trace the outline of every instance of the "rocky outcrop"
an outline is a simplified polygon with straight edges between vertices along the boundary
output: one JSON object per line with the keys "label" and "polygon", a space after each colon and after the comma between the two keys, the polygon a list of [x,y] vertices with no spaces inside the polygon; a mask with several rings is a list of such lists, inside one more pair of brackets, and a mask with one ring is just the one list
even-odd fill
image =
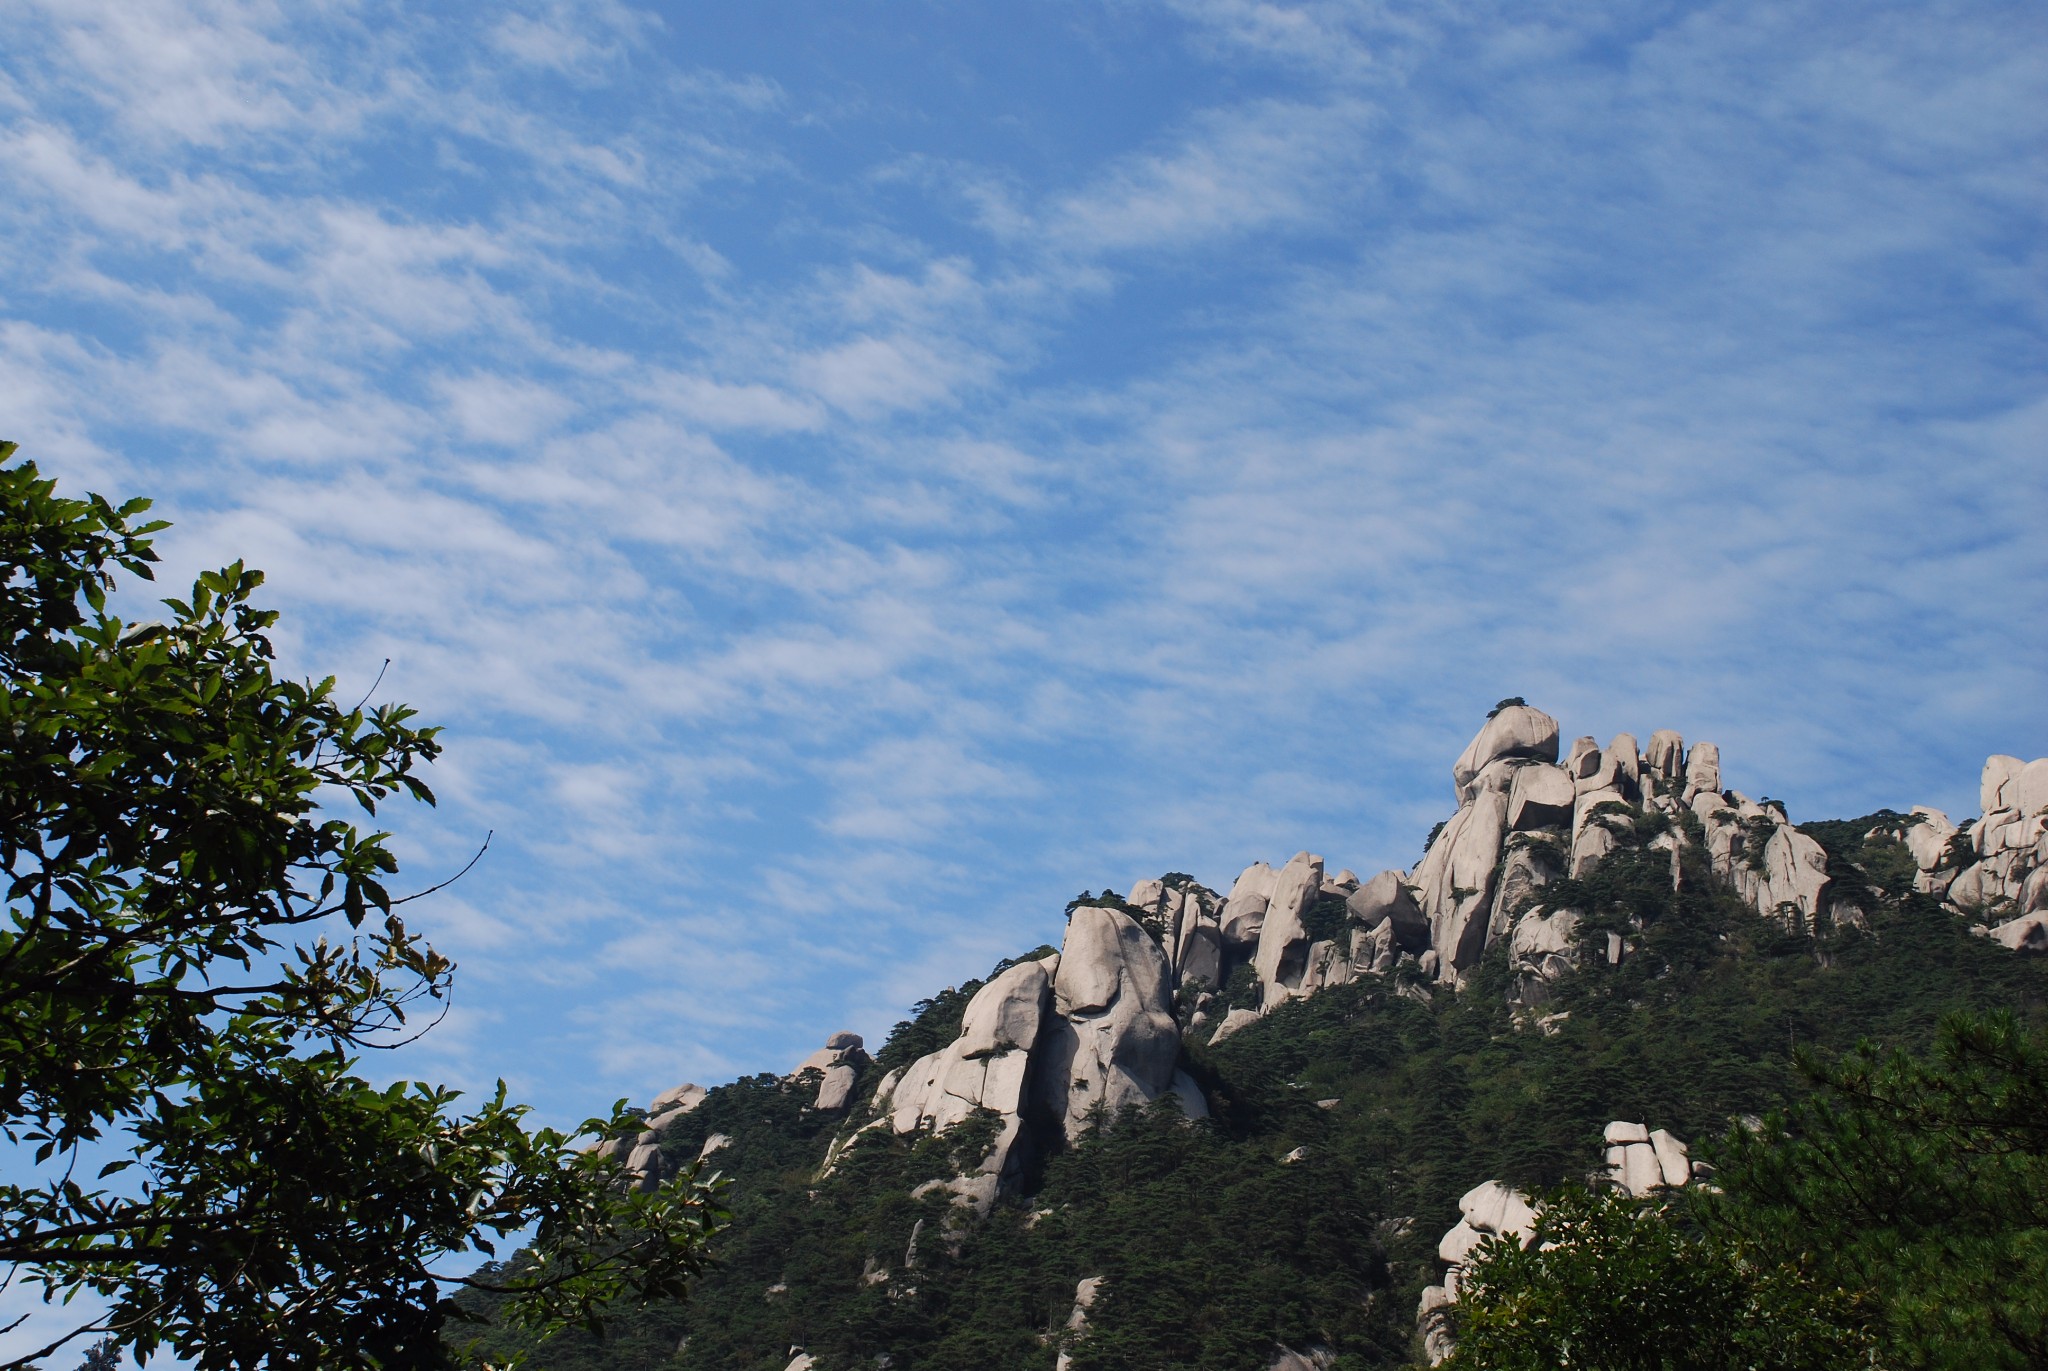
{"label": "rocky outcrop", "polygon": [[[833,1144],[828,1169],[863,1132],[886,1128],[898,1135],[948,1131],[980,1112],[996,1116],[997,1130],[991,1150],[975,1169],[947,1183],[957,1202],[985,1213],[1000,1192],[1014,1184],[1031,1155],[1077,1137],[1096,1115],[1172,1094],[1190,1118],[1207,1115],[1200,1087],[1180,1068],[1181,1034],[1172,1012],[1173,973],[1162,944],[1174,935],[1170,922],[1158,939],[1123,909],[1096,903],[1073,907],[1060,953],[1007,967],[977,991],[965,1008],[956,1040],[885,1077],[876,1088],[871,1121]],[[1140,884],[1148,915],[1164,908],[1168,891]],[[1197,897],[1179,905],[1212,922],[1216,906]]]}
{"label": "rocky outcrop", "polygon": [[1712,871],[1758,911],[1810,929],[1816,916],[1825,908],[1829,882],[1826,853],[1819,843],[1794,827],[1780,806],[1759,804],[1738,792],[1702,792],[1692,799],[1692,811],[1701,825]]}
{"label": "rocky outcrop", "polygon": [[901,1136],[922,1130],[944,1132],[984,1109],[1001,1117],[994,1146],[975,1171],[954,1180],[955,1196],[985,1212],[1006,1180],[1013,1179],[1023,1159],[1017,1148],[1026,1126],[1024,1116],[1033,1052],[1043,1035],[1052,997],[1053,978],[1062,958],[1049,957],[1013,965],[994,977],[971,998],[964,1012],[961,1035],[952,1043],[886,1078],[877,1089],[874,1108],[879,1120]]}
{"label": "rocky outcrop", "polygon": [[1224,943],[1232,947],[1242,947],[1257,944],[1278,875],[1266,862],[1255,862],[1244,870],[1237,879],[1219,916],[1220,936]]}
{"label": "rocky outcrop", "polygon": [[2026,762],[2002,753],[1988,758],[1980,774],[1981,815],[1958,826],[1943,811],[1919,805],[1888,830],[1873,830],[1869,837],[1885,836],[1904,844],[1915,862],[1915,889],[1943,898],[1955,912],[1987,930],[1999,943],[2018,951],[2048,950],[2038,917],[2048,913],[2048,758]]}
{"label": "rocky outcrop", "polygon": [[792,1075],[799,1078],[807,1072],[818,1072],[820,1077],[813,1103],[815,1109],[831,1111],[843,1110],[850,1104],[860,1073],[869,1063],[861,1035],[842,1030],[831,1035],[824,1046],[802,1061]]}
{"label": "rocky outcrop", "polygon": [[[1810,930],[1835,909],[1825,849],[1791,823],[1783,806],[1725,789],[1719,748],[1660,728],[1644,747],[1628,732],[1602,746],[1582,735],[1560,762],[1558,722],[1526,704],[1510,703],[1489,717],[1452,766],[1457,806],[1412,872],[1385,870],[1362,884],[1350,870],[1327,875],[1323,857],[1302,851],[1281,866],[1251,862],[1223,897],[1181,873],[1136,882],[1129,901],[1087,899],[1072,908],[1061,953],[1007,968],[972,997],[957,1040],[882,1080],[865,1124],[834,1142],[833,1158],[862,1130],[944,1131],[983,1111],[999,1120],[996,1143],[982,1165],[952,1184],[959,1200],[983,1208],[1020,1173],[1021,1160],[1077,1138],[1098,1114],[1175,1095],[1190,1118],[1206,1114],[1206,1101],[1180,1064],[1184,1029],[1220,1045],[1287,1002],[1408,966],[1398,992],[1427,997],[1418,980],[1460,985],[1493,945],[1505,940],[1519,1022],[1554,1032],[1565,1015],[1541,1013],[1554,983],[1582,962],[1583,912],[1545,898],[1563,876],[1587,876],[1621,846],[1668,853],[1674,889],[1702,868],[1760,912]],[[2015,950],[2048,950],[2048,761],[1988,760],[1980,782],[1985,815],[1958,827],[1937,810],[1918,809],[1896,826],[1918,869],[1916,885],[1980,919],[1988,936]],[[1683,1146],[1647,1132],[1610,1139],[1615,1181],[1633,1192],[1676,1183]],[[855,1036],[841,1034],[799,1069],[819,1071],[818,1109],[851,1106],[865,1057]],[[1257,981],[1257,1008],[1227,1005],[1222,987],[1247,966]],[[685,1086],[657,1100],[653,1126],[692,1106],[702,1092]],[[1631,943],[1625,930],[1605,934],[1604,963],[1618,966]],[[640,1139],[619,1143],[619,1154],[659,1167]]]}
{"label": "rocky outcrop", "polygon": [[1604,1131],[1606,1177],[1613,1185],[1635,1198],[1645,1198],[1662,1189],[1680,1188],[1692,1181],[1694,1170],[1687,1146],[1665,1130],[1650,1130],[1643,1124],[1618,1121],[1609,1123]]}
{"label": "rocky outcrop", "polygon": [[1554,763],[1558,757],[1558,723],[1553,717],[1524,704],[1508,704],[1493,713],[1453,765],[1454,790],[1460,806],[1468,804],[1475,794],[1479,778],[1492,763],[1505,759],[1531,759]]}

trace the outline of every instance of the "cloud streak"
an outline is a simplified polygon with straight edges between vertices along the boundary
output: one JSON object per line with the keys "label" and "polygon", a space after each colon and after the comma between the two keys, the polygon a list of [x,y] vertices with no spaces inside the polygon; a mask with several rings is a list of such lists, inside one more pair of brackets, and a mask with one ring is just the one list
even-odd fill
{"label": "cloud streak", "polygon": [[1135,29],[1043,28],[986,71],[966,17],[933,11],[927,40],[956,60],[904,71],[885,50],[762,40],[750,22],[562,3],[473,17],[162,1],[145,7],[0,6],[20,37],[0,88],[0,168],[16,206],[0,231],[0,421],[67,481],[162,498],[175,574],[240,556],[271,571],[296,666],[365,686],[388,655],[387,689],[449,725],[441,810],[402,819],[409,870],[451,870],[494,828],[491,858],[425,916],[463,965],[463,1019],[412,1060],[474,1084],[504,1073],[561,1119],[691,1076],[785,1067],[833,1027],[880,1032],[914,997],[1057,933],[1068,896],[1176,868],[1215,882],[1306,845],[1362,872],[1408,862],[1449,802],[1443,770],[1494,698],[1524,693],[1582,733],[1674,726],[1721,742],[1732,783],[1814,814],[1968,797],[1986,751],[2048,752],[2037,709],[2048,668],[2044,503],[2039,157],[2048,37],[1987,2],[1933,17],[1718,1],[1669,18],[1632,8],[1209,3],[1126,9]]}

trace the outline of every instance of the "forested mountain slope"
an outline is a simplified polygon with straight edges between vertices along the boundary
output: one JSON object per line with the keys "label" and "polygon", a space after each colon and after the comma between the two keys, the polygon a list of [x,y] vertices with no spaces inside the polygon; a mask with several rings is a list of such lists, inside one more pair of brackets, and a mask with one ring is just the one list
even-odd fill
{"label": "forested mountain slope", "polygon": [[1930,811],[1792,826],[1781,809],[1720,789],[1718,753],[1667,734],[1577,745],[1561,763],[1555,723],[1519,702],[1503,702],[1453,772],[1459,806],[1414,872],[1325,877],[1319,857],[1248,869],[1227,899],[1177,875],[1075,902],[1061,950],[1042,948],[921,1004],[871,1059],[843,1034],[798,1072],[665,1095],[622,1160],[641,1185],[702,1159],[731,1177],[734,1224],[690,1302],[625,1312],[602,1338],[570,1333],[533,1352],[539,1367],[837,1368],[1366,1368],[1418,1362],[1417,1297],[1440,1278],[1437,1240],[1458,1221],[1459,1196],[1489,1178],[1527,1187],[1585,1177],[1600,1164],[1606,1123],[1642,1119],[1707,1151],[1734,1123],[1800,1096],[1794,1047],[1847,1048],[1862,1037],[1919,1048],[1947,1009],[2042,1010],[2048,961],[2023,951],[2039,942],[2047,765],[1994,757],[1985,770],[1985,816],[1959,829]]}

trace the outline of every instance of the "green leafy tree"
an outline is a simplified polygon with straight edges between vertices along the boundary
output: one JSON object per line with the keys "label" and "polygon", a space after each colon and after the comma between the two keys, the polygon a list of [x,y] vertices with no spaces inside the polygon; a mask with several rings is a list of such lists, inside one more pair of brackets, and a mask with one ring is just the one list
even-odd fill
{"label": "green leafy tree", "polygon": [[[334,699],[334,683],[281,679],[267,635],[277,616],[252,602],[263,577],[239,564],[202,576],[165,622],[127,624],[108,607],[117,571],[150,580],[154,561],[146,501],[62,498],[31,462],[0,467],[0,845],[8,913],[0,931],[0,1127],[14,1151],[0,1194],[0,1260],[54,1297],[91,1289],[112,1312],[12,1366],[97,1331],[142,1356],[166,1348],[202,1367],[428,1367],[447,1363],[456,1287],[492,1284],[503,1316],[532,1329],[594,1324],[614,1298],[682,1294],[720,1220],[714,1185],[691,1169],[654,1190],[626,1189],[613,1166],[555,1129],[530,1130],[503,1090],[463,1113],[452,1090],[416,1083],[378,1085],[356,1072],[362,1052],[401,1041],[448,988],[452,966],[405,926],[385,833],[365,832],[321,803],[351,800],[368,815],[393,796],[433,802],[417,772],[439,752],[435,733],[403,706],[351,707]],[[530,1253],[470,1279],[441,1275],[448,1263],[530,1229]],[[620,1106],[584,1131],[614,1137],[639,1126]]]}
{"label": "green leafy tree", "polygon": [[1488,1238],[1460,1287],[1454,1319],[1458,1340],[1448,1371],[1551,1371],[1563,1367],[1602,1371],[1827,1371],[1867,1365],[1869,1343],[1858,1301],[1818,1284],[1796,1267],[1762,1262],[1742,1245],[1697,1231],[1666,1203],[1633,1200],[1620,1191],[1572,1187],[1547,1193],[1532,1240]]}

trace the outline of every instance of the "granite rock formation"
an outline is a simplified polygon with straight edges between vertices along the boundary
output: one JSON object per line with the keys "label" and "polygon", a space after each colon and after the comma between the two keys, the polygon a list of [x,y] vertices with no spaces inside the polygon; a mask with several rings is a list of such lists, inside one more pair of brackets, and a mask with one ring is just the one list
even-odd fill
{"label": "granite rock formation", "polygon": [[[1188,1118],[1205,1117],[1208,1103],[1183,1065],[1184,1037],[1220,1043],[1288,1003],[1367,976],[1389,976],[1400,993],[1426,997],[1429,985],[1462,986],[1491,947],[1504,942],[1521,1022],[1549,1032],[1548,986],[1589,958],[1618,963],[1628,954],[1625,933],[1586,940],[1583,912],[1545,898],[1560,879],[1589,875],[1623,843],[1669,853],[1673,886],[1706,875],[1764,915],[1801,930],[1864,916],[1847,897],[1837,900],[1824,848],[1792,824],[1783,805],[1725,788],[1721,749],[1667,729],[1561,744],[1558,720],[1516,699],[1491,714],[1451,766],[1455,807],[1413,870],[1385,870],[1365,881],[1309,852],[1244,867],[1225,897],[1180,872],[1137,882],[1128,899],[1085,897],[1070,908],[1060,952],[1005,967],[972,996],[954,1041],[865,1087],[870,1062],[857,1035],[837,1032],[787,1079],[821,1112],[849,1111],[825,1167],[868,1134],[944,1133],[979,1115],[993,1118],[993,1144],[979,1165],[948,1184],[961,1207],[984,1211],[1040,1157],[1073,1141],[1101,1115],[1173,1095]],[[2048,950],[2048,761],[1992,756],[1981,774],[1981,816],[1957,824],[1935,809],[1917,808],[1884,834],[1912,854],[1916,885],[2015,951]],[[1684,1182],[1684,1147],[1667,1136],[1617,1124],[1608,1131],[1614,1181],[1632,1190]],[[704,1098],[702,1088],[685,1084],[655,1098],[640,1134],[605,1144],[642,1186],[662,1179],[661,1132]],[[1490,1192],[1473,1191],[1466,1234],[1505,1231]]]}

